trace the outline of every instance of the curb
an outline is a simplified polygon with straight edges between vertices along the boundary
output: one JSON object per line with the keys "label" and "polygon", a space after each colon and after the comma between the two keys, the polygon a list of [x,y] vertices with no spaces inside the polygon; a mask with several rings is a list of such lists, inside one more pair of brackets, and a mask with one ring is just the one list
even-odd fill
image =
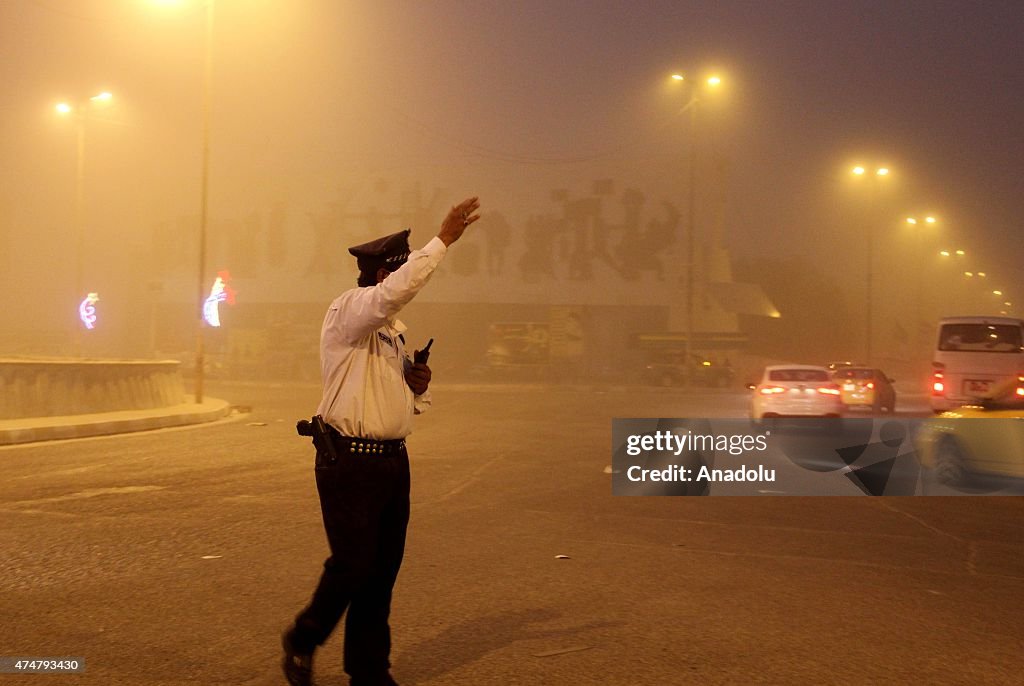
{"label": "curb", "polygon": [[42,441],[61,440],[126,433],[212,422],[229,414],[231,407],[227,401],[209,397],[202,404],[188,403],[149,410],[136,410],[56,417],[38,417],[8,420],[0,420],[0,446]]}

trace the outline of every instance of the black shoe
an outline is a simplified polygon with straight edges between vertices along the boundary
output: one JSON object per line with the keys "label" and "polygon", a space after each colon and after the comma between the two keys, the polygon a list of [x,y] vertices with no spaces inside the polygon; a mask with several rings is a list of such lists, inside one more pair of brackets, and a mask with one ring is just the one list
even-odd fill
{"label": "black shoe", "polygon": [[283,671],[290,686],[312,686],[312,666],[313,652],[303,653],[296,650],[292,644],[289,631],[282,634],[282,644],[284,651],[282,666]]}

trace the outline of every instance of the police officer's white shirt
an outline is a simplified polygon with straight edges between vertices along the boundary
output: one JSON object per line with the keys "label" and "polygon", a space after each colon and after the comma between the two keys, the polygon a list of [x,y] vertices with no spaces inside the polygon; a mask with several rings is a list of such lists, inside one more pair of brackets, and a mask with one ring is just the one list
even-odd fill
{"label": "police officer's white shirt", "polygon": [[411,252],[406,263],[374,287],[359,287],[346,291],[332,302],[323,322],[320,345],[323,394],[317,413],[345,436],[384,440],[405,438],[412,432],[412,416],[430,405],[429,391],[416,397],[403,378],[406,356],[403,343],[399,336],[407,327],[394,317],[424,286],[446,253],[448,247],[436,236],[423,249]]}

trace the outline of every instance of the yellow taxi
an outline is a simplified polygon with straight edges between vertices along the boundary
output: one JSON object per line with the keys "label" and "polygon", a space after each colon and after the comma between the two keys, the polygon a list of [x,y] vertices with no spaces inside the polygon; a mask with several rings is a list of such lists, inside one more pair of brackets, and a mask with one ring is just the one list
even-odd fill
{"label": "yellow taxi", "polygon": [[884,371],[874,368],[850,365],[836,369],[833,373],[833,380],[840,386],[842,402],[849,408],[858,407],[869,408],[875,412],[894,412],[896,403],[896,395],[893,385],[894,379],[890,378]]}
{"label": "yellow taxi", "polygon": [[937,482],[952,486],[967,485],[975,476],[988,476],[1024,479],[1024,374],[999,386],[977,404],[965,405],[945,412],[925,422],[915,439],[921,466],[931,469]]}

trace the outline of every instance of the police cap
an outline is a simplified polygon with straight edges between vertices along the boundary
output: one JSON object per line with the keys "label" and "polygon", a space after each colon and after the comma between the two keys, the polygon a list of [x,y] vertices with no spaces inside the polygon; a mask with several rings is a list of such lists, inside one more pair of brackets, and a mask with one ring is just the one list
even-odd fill
{"label": "police cap", "polygon": [[381,267],[394,271],[405,263],[410,253],[410,249],[408,239],[411,229],[404,230],[358,245],[349,248],[349,253],[357,258],[357,264],[360,271],[375,271]]}

